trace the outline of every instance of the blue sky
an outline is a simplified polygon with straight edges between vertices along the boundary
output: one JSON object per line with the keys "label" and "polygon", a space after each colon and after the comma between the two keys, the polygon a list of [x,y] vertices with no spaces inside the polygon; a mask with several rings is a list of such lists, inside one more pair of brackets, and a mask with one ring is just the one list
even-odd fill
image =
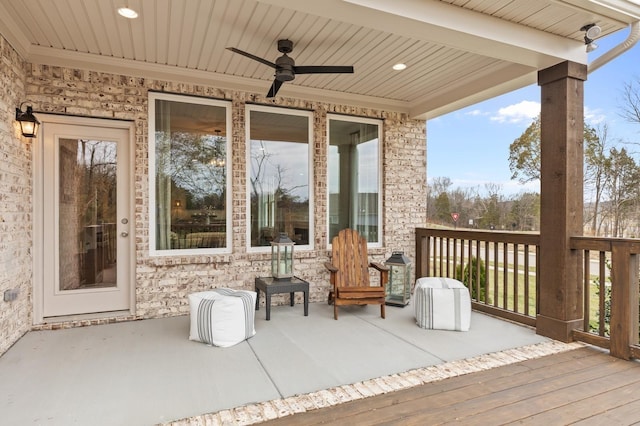
{"label": "blue sky", "polygon": [[[449,177],[453,183],[452,187],[479,187],[482,196],[485,182],[501,184],[503,194],[509,196],[528,190],[539,191],[539,182],[532,182],[525,186],[516,181],[512,181],[508,163],[509,145],[523,133],[540,111],[540,87],[533,85],[428,121],[427,126],[427,175],[430,183],[434,177]],[[621,116],[622,99],[624,84],[640,78],[640,42],[631,49],[607,64],[589,74],[588,79],[585,83],[585,121],[592,125],[608,123],[610,141],[623,141],[640,143],[640,124],[626,122]],[[629,33],[627,29],[598,40],[598,49],[589,54],[589,62],[626,39]],[[638,147],[630,147],[630,151],[639,151]]]}

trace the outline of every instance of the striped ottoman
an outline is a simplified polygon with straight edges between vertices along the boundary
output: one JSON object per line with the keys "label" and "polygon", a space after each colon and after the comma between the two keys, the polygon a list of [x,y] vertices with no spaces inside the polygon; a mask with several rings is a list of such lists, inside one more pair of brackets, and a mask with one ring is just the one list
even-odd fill
{"label": "striped ottoman", "polygon": [[241,342],[255,335],[254,321],[256,297],[256,292],[221,288],[208,291],[195,293],[188,295],[190,306],[190,332],[189,339],[221,347],[229,347]]}
{"label": "striped ottoman", "polygon": [[417,324],[422,328],[447,330],[468,331],[470,327],[471,303],[469,292],[462,282],[451,278],[429,277],[418,278],[415,286],[413,299],[414,303],[414,311]]}

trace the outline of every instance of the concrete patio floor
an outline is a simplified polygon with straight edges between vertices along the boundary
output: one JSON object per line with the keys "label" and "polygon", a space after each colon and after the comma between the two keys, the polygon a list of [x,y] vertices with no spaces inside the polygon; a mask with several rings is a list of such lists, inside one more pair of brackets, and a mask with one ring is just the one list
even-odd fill
{"label": "concrete patio floor", "polygon": [[469,332],[426,330],[416,327],[411,304],[405,308],[387,307],[387,319],[380,319],[378,307],[341,307],[339,321],[333,320],[333,308],[325,304],[310,304],[309,317],[302,316],[302,305],[272,307],[271,321],[266,321],[264,307],[256,313],[256,336],[231,348],[212,347],[188,340],[190,318],[186,316],[50,331],[29,332],[0,358],[0,423],[4,425],[148,425],[162,423],[264,401],[276,400],[374,378],[549,341],[531,329],[474,312]]}

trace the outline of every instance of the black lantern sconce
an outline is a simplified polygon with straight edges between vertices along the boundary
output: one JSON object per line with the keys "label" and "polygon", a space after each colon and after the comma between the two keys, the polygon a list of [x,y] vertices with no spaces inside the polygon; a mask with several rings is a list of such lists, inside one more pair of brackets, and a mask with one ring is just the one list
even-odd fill
{"label": "black lantern sconce", "polygon": [[[32,106],[27,106],[26,112],[22,112],[21,108],[16,108],[16,119],[20,124],[21,132],[24,137],[33,138],[37,136],[37,133],[40,123],[36,117],[33,114]],[[19,106],[22,107],[24,103]]]}
{"label": "black lantern sconce", "polygon": [[286,233],[280,233],[271,243],[271,269],[273,278],[280,280],[290,280],[293,276],[293,254],[294,242],[288,237]]}
{"label": "black lantern sconce", "polygon": [[411,295],[411,268],[412,264],[410,260],[406,257],[402,251],[394,251],[389,259],[384,264],[390,268],[389,279],[386,289],[386,296],[385,305],[404,307],[409,303]]}

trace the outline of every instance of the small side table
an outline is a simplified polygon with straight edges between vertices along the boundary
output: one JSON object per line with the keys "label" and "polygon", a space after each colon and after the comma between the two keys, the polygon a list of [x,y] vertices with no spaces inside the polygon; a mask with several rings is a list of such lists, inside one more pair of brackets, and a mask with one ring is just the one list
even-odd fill
{"label": "small side table", "polygon": [[255,280],[256,302],[256,310],[259,310],[260,291],[265,292],[266,320],[270,320],[271,297],[273,294],[286,293],[290,293],[290,306],[294,306],[294,292],[304,292],[304,315],[308,317],[309,284],[307,281],[294,277],[288,280],[278,280],[271,277],[256,277]]}

